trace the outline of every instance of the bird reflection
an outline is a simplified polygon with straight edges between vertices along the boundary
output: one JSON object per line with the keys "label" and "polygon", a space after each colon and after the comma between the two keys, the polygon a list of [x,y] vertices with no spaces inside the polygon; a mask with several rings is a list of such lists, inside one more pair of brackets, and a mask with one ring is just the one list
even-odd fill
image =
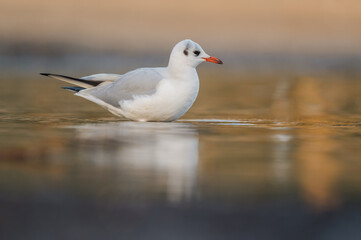
{"label": "bird reflection", "polygon": [[129,122],[116,122],[118,123],[94,124],[88,124],[76,126],[76,135],[80,142],[84,143],[88,146],[86,150],[81,153],[86,155],[87,160],[100,167],[104,167],[109,166],[122,172],[126,170],[128,179],[126,180],[132,183],[139,182],[139,172],[144,176],[155,175],[155,182],[165,188],[167,199],[171,202],[178,202],[190,199],[193,195],[196,182],[196,178],[198,158],[198,134],[195,128],[192,124],[184,123],[151,123]]}
{"label": "bird reflection", "polygon": [[[272,135],[272,139],[275,144],[273,150],[273,155],[272,168],[275,181],[279,184],[284,185],[288,184],[290,181],[291,174],[290,172],[292,163],[290,157],[292,142],[291,142],[293,137],[291,134],[283,133],[277,133]],[[278,128],[280,130],[283,128]]]}

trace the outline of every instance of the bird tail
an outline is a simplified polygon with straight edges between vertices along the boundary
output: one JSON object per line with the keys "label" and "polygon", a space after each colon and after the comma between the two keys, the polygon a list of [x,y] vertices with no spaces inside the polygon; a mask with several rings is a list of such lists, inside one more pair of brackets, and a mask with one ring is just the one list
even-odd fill
{"label": "bird tail", "polygon": [[86,88],[80,87],[61,87],[64,89],[68,90],[72,92],[78,92],[85,89]]}
{"label": "bird tail", "polygon": [[88,80],[70,77],[68,76],[56,74],[46,73],[39,73],[42,75],[57,79],[80,87],[81,88],[71,87],[65,87],[63,88],[69,90],[73,91],[78,90],[75,92],[77,92],[83,89],[95,87],[102,83],[104,81]]}

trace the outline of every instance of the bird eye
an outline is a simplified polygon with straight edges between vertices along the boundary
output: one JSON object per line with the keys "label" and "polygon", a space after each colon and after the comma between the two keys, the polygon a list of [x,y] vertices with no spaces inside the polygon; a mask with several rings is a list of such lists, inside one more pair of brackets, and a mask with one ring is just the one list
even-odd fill
{"label": "bird eye", "polygon": [[200,53],[200,51],[196,50],[193,52],[197,57]]}
{"label": "bird eye", "polygon": [[188,55],[188,51],[186,50],[183,51],[184,55],[188,56],[186,55]]}

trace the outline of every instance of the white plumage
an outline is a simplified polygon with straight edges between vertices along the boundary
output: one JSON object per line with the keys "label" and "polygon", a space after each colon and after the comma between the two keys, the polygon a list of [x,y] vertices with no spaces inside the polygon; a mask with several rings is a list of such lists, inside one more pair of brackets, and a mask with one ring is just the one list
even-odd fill
{"label": "white plumage", "polygon": [[77,91],[76,95],[98,104],[118,116],[137,121],[172,121],[178,119],[187,112],[194,102],[198,94],[199,88],[199,82],[198,75],[195,68],[201,63],[207,61],[222,64],[221,60],[210,56],[204,52],[200,45],[188,39],[180,42],[173,48],[170,58],[168,66],[161,68],[142,68],[131,71],[122,75],[114,74],[97,74],[80,78],[80,79],[54,74],[43,74],[81,87],[64,87],[69,90]]}

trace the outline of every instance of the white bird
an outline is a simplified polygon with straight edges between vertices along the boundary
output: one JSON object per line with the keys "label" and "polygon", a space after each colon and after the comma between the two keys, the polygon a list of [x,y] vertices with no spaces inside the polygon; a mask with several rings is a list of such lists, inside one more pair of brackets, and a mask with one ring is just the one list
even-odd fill
{"label": "white bird", "polygon": [[62,75],[46,73],[40,73],[43,75],[52,77],[75,85],[79,87],[62,87],[65,89],[76,92],[76,95],[82,97],[103,107],[112,113],[118,116],[137,121],[173,121],[181,117],[187,112],[194,102],[198,94],[199,88],[199,79],[195,68],[201,63],[206,61],[218,64],[222,64],[221,60],[217,58],[209,56],[199,45],[191,40],[187,39],[176,44],[171,53],[168,66],[157,68],[140,68],[126,73],[122,75],[114,74],[97,74],[79,78],[75,78]]}

